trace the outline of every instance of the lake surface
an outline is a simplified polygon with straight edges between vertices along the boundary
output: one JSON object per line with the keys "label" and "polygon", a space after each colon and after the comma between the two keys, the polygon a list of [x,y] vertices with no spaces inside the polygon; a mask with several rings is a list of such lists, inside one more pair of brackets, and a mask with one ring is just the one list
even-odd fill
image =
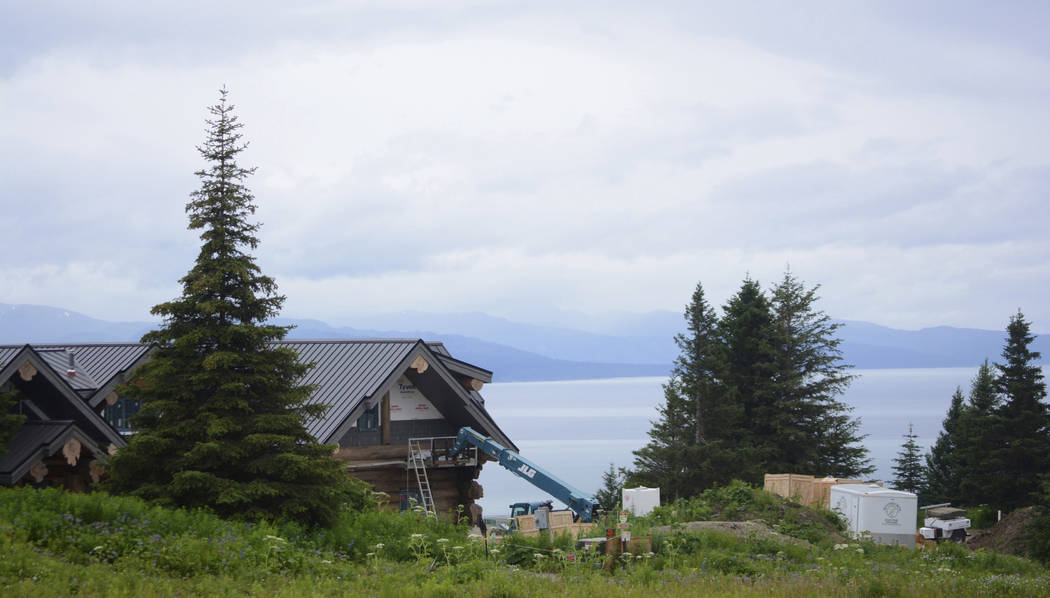
{"label": "lake surface", "polygon": [[[646,444],[650,422],[658,417],[657,408],[662,402],[664,377],[570,381],[499,383],[488,384],[483,391],[489,413],[520,449],[521,454],[582,491],[593,492],[601,487],[601,476],[611,462],[618,467],[633,465],[633,451]],[[924,450],[936,440],[956,386],[967,393],[977,367],[960,368],[854,370],[858,376],[841,400],[854,408],[853,415],[861,419],[865,445],[876,468],[873,479],[891,480],[892,460],[900,450],[910,422]],[[549,499],[546,494],[495,463],[488,463],[479,478],[486,495],[479,501],[488,516],[505,515],[512,501]]]}

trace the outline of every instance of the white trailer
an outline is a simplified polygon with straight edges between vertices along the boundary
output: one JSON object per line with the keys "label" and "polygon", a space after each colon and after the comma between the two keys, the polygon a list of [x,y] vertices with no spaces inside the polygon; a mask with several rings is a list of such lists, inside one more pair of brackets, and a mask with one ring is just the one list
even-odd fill
{"label": "white trailer", "polygon": [[854,536],[867,534],[878,544],[914,547],[916,540],[918,502],[915,493],[885,489],[876,485],[844,484],[830,487],[830,508],[841,514],[847,523],[847,531]]}
{"label": "white trailer", "polygon": [[660,492],[659,488],[653,488],[639,487],[631,489],[625,488],[622,491],[622,499],[623,509],[632,513],[637,516],[641,516],[646,515],[652,512],[654,508],[660,505]]}

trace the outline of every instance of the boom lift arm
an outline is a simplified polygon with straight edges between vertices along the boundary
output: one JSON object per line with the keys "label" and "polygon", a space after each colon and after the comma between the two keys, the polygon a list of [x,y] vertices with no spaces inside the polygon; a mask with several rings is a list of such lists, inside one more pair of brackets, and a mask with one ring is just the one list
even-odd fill
{"label": "boom lift arm", "polygon": [[500,465],[566,504],[582,522],[591,522],[596,515],[599,505],[591,495],[583,492],[564,482],[514,451],[504,447],[490,438],[486,437],[469,427],[463,427],[459,431],[454,445],[448,456],[453,457],[469,445],[473,445],[486,454],[496,459]]}

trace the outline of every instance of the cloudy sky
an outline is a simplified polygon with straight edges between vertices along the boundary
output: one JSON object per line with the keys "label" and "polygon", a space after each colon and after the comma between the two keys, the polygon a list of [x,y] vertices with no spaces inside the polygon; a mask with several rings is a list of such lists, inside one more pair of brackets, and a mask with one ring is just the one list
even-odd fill
{"label": "cloudy sky", "polygon": [[745,275],[771,283],[788,267],[809,284],[822,284],[823,308],[832,315],[910,329],[940,324],[999,329],[1020,306],[1040,330],[1050,330],[1050,35],[1050,9],[1045,2],[708,3],[522,2],[32,2],[0,0],[0,235],[0,302],[54,305],[113,320],[143,320],[153,304],[172,298],[196,253],[197,237],[185,227],[184,205],[195,186],[206,110],[225,84],[251,143],[242,163],[259,167],[251,181],[263,226],[257,260],[288,297],[284,315],[352,324],[355,316],[404,310],[443,312],[482,311],[526,321],[552,321],[561,312],[680,310],[699,280],[717,305],[733,293]]}

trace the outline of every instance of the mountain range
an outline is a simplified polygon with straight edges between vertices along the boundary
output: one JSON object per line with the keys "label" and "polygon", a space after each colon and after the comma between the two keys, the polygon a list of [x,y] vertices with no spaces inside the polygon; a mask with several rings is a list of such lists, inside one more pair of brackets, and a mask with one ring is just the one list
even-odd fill
{"label": "mountain range", "polygon": [[[666,376],[678,351],[672,337],[682,329],[682,315],[659,311],[642,314],[619,314],[599,320],[580,318],[581,328],[521,323],[481,313],[447,314],[408,312],[359,318],[354,327],[336,326],[314,319],[278,318],[275,323],[294,326],[287,338],[419,338],[442,341],[457,358],[494,371],[494,381],[560,380],[636,376]],[[939,367],[975,367],[986,359],[998,360],[1006,332],[941,326],[912,331],[895,329],[866,322],[843,321],[838,333],[845,362],[861,369]],[[108,322],[64,309],[44,306],[0,304],[0,344],[59,342],[134,342],[157,325],[153,322]],[[1050,337],[1039,336],[1032,347],[1046,355],[1050,352]]]}

